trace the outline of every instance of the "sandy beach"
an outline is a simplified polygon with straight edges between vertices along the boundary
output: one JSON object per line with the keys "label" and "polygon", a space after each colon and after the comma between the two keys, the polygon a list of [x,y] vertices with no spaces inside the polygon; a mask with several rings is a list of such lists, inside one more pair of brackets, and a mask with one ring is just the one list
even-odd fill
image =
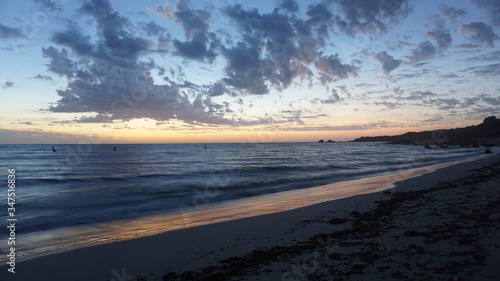
{"label": "sandy beach", "polygon": [[9,273],[5,264],[0,269],[0,280],[39,280],[43,281],[128,280],[498,280],[500,273],[496,264],[500,256],[499,232],[500,212],[500,155],[490,157],[447,167],[399,182],[391,189],[326,202],[291,210],[176,230],[146,237],[89,247],[32,259],[16,263],[16,274]]}

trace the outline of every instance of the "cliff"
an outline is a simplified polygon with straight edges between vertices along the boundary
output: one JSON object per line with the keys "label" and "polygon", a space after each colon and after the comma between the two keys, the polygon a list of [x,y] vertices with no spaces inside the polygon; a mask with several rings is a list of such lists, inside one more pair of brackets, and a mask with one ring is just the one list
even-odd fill
{"label": "cliff", "polygon": [[461,128],[416,132],[408,132],[402,135],[390,136],[362,137],[354,140],[354,142],[387,142],[397,144],[432,145],[430,144],[443,145],[471,145],[475,146],[487,143],[489,142],[500,143],[500,120],[493,116],[485,118],[481,124]]}

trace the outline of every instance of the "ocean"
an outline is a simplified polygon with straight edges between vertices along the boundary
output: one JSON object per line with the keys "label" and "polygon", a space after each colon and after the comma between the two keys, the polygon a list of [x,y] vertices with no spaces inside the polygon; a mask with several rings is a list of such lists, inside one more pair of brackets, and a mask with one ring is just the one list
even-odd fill
{"label": "ocean", "polygon": [[[0,209],[0,220],[7,224],[7,181],[8,169],[15,169],[16,183],[16,237],[19,242],[19,258],[24,259],[53,252],[123,239],[120,235],[120,224],[152,217],[203,209],[220,204],[263,195],[308,188],[350,180],[385,175],[414,168],[460,160],[481,155],[483,148],[452,147],[440,149],[425,149],[421,146],[393,145],[382,143],[365,143],[337,142],[333,143],[263,143],[217,144],[203,144],[146,144],[54,145],[57,152],[52,151],[51,145],[0,145],[1,169],[5,183],[1,196],[4,208]],[[4,261],[7,245],[3,245],[0,261]],[[113,234],[100,235],[104,230],[113,228]],[[140,236],[146,234],[136,234],[125,238]],[[8,231],[3,226],[2,236]]]}

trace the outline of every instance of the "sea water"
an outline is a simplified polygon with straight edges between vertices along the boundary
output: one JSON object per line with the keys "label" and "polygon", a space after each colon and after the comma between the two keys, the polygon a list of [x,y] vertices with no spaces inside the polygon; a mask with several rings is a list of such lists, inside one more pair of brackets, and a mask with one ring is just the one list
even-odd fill
{"label": "sea water", "polygon": [[[7,181],[8,169],[16,169],[16,234],[26,242],[19,256],[23,259],[46,253],[68,249],[68,239],[73,240],[72,247],[111,242],[114,236],[119,237],[123,225],[133,224],[142,218],[184,213],[194,210],[201,212],[206,208],[220,204],[263,195],[303,189],[334,183],[389,174],[419,167],[465,159],[480,155],[483,149],[475,148],[452,147],[440,149],[425,149],[419,146],[393,145],[382,143],[364,143],[338,142],[334,143],[264,143],[218,144],[204,144],[146,144],[54,145],[56,152],[49,145],[0,145],[0,171],[4,173],[5,187],[2,194],[4,210],[0,212],[0,220],[6,222],[8,218],[7,207]],[[112,235],[99,236],[105,227],[108,231],[113,228]],[[139,236],[155,232],[144,230]],[[6,257],[2,251],[0,261]]]}

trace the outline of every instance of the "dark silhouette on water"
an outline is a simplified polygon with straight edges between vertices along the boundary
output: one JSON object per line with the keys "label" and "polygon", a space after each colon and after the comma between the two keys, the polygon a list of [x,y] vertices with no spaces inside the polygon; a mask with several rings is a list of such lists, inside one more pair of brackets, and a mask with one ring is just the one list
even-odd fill
{"label": "dark silhouette on water", "polygon": [[205,144],[204,149],[207,149],[207,146]]}
{"label": "dark silhouette on water", "polygon": [[113,150],[116,151],[116,147],[114,145]]}
{"label": "dark silhouette on water", "polygon": [[56,150],[52,145],[52,151],[55,152],[56,152]]}

